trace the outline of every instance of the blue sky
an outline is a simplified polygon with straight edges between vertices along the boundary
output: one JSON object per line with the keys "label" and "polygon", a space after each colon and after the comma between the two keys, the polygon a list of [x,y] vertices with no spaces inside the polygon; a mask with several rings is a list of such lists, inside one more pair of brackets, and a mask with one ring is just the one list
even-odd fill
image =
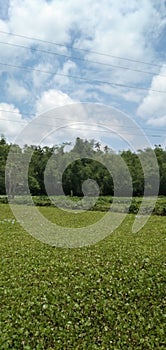
{"label": "blue sky", "polygon": [[[152,146],[156,144],[166,145],[166,93],[156,92],[150,90],[166,91],[166,3],[162,0],[120,0],[114,1],[108,0],[98,1],[86,0],[82,1],[78,0],[36,0],[12,0],[6,1],[0,0],[0,63],[27,68],[23,69],[0,64],[1,93],[0,98],[0,133],[5,135],[8,140],[13,142],[27,123],[35,117],[58,106],[75,102],[91,102],[103,104],[117,108],[128,115],[130,119],[136,121],[146,133]],[[135,137],[133,129],[129,128],[125,134],[126,144],[110,134],[110,138],[101,131],[95,133],[94,129],[90,130],[86,126],[81,128],[75,128],[74,133],[67,127],[62,137],[56,134],[56,142],[53,138],[50,142],[55,143],[73,140],[76,136],[99,139],[103,144],[108,143],[111,147],[120,149],[128,147],[128,141]],[[70,76],[86,78],[87,81],[77,79]],[[126,86],[119,86],[110,85],[109,82]],[[147,90],[135,89],[141,86]],[[94,117],[94,123],[98,123],[98,119]],[[92,80],[101,80],[100,84]],[[74,122],[79,121],[79,115]],[[52,72],[47,74],[41,71]],[[111,123],[117,123],[113,119]],[[130,89],[128,86],[136,87]],[[42,41],[34,40],[38,38]]]}

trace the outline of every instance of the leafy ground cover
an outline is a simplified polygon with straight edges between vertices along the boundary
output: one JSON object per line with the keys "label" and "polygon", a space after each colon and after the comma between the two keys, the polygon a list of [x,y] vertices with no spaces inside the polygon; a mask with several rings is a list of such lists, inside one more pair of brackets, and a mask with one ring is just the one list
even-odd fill
{"label": "leafy ground cover", "polygon": [[[152,216],[144,228],[137,235],[131,232],[134,215],[128,215],[120,227],[106,239],[93,246],[76,249],[53,248],[36,240],[23,230],[12,214],[8,205],[0,204],[0,238],[1,242],[0,251],[1,256],[0,261],[0,349],[4,350],[63,349],[93,349],[114,350],[127,349],[166,349],[165,332],[166,317],[165,302],[166,234],[165,230],[166,220],[165,216]],[[60,215],[60,210],[50,207],[41,207],[40,211],[52,221],[59,220],[59,225],[67,225],[71,219],[71,226],[78,225],[74,219],[74,215]],[[92,211],[83,215],[80,225],[84,225],[97,221],[103,213]]]}

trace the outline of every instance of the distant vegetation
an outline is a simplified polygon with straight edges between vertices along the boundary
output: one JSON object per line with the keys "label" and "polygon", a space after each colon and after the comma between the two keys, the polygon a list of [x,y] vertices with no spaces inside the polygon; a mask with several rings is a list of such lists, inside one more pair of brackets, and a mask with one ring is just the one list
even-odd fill
{"label": "distant vegetation", "polygon": [[[154,151],[158,161],[160,172],[160,181],[159,198],[152,213],[163,216],[151,216],[148,222],[136,236],[131,230],[135,215],[128,215],[122,224],[109,237],[94,245],[76,249],[66,249],[52,247],[36,240],[24,230],[14,216],[8,204],[5,187],[5,169],[6,171],[6,184],[15,204],[25,204],[25,208],[32,203],[27,195],[27,183],[21,174],[31,155],[28,174],[29,186],[33,201],[43,215],[50,221],[62,227],[85,227],[98,222],[114,202],[113,211],[121,212],[138,213],[144,190],[144,176],[140,158],[147,160],[146,164],[149,176],[155,179],[155,169],[151,160],[152,149],[147,149],[134,153],[129,150],[116,154],[106,146],[103,150],[98,142],[83,140],[78,137],[72,150],[65,152],[65,145],[50,147],[9,145],[4,138],[0,139],[0,233],[1,245],[0,250],[1,260],[0,279],[1,283],[0,294],[1,323],[0,336],[0,349],[51,349],[160,349],[165,349],[165,316],[164,312],[165,282],[165,252],[166,196],[166,151],[157,145]],[[100,195],[95,204],[88,210],[83,213],[77,212],[81,209],[82,185],[89,177],[98,183]],[[124,160],[131,174],[134,198],[130,204],[123,187],[127,178],[124,169],[121,165],[120,159]],[[105,164],[110,163],[119,184],[121,197],[114,196],[115,192],[113,180]],[[57,206],[75,211],[69,213],[54,207],[51,198],[56,200]],[[61,171],[63,175],[63,188],[66,196],[62,196],[60,190]],[[145,215],[153,197],[146,197]],[[150,193],[153,194],[152,182],[146,178]],[[10,162],[6,162],[10,149],[13,153]],[[47,196],[45,182],[49,193],[52,197]],[[91,200],[90,192],[87,200]],[[64,174],[63,169],[68,163]],[[68,196],[71,200],[69,205]]]}
{"label": "distant vegetation", "polygon": [[[126,197],[121,197],[101,196],[97,198],[95,203],[89,206],[89,211],[106,212],[110,210],[111,212],[137,214],[139,210],[142,201],[142,197],[134,197],[130,202],[130,199]],[[50,197],[46,196],[32,196],[33,202],[29,196],[20,196],[22,195],[15,197],[13,203],[23,205],[33,205],[40,207],[54,207],[61,208],[67,210],[75,210],[79,211],[80,210],[85,209],[84,205],[79,197],[73,196],[75,197],[70,197],[70,203],[68,200],[69,197],[63,196],[54,196]],[[157,200],[153,210],[152,215],[166,216],[166,197],[161,195]],[[142,213],[144,215],[148,214],[151,207],[151,197],[146,197],[146,206],[144,203],[144,209]],[[7,196],[0,196],[0,204],[7,204],[8,200]]]}
{"label": "distant vegetation", "polygon": [[[4,137],[1,137],[0,142],[0,195],[6,194],[5,183],[5,170],[7,157],[11,146],[12,146],[13,157],[10,165],[10,169],[7,173],[7,185],[13,197],[16,191],[21,195],[26,194],[27,190],[26,185],[20,176],[21,170],[29,156],[33,152],[29,167],[28,177],[30,193],[35,196],[48,195],[44,183],[47,182],[47,189],[50,195],[60,195],[61,170],[68,164],[62,178],[64,195],[83,196],[82,187],[83,182],[90,178],[97,182],[99,188],[100,196],[110,196],[114,195],[115,189],[115,185],[113,179],[106,166],[102,165],[99,159],[106,164],[111,164],[115,176],[119,181],[118,190],[121,196],[126,196],[124,185],[124,181],[128,181],[125,173],[120,162],[120,158],[124,160],[132,178],[133,196],[142,196],[144,191],[144,176],[141,164],[140,159],[147,159],[146,167],[148,167],[149,179],[155,176],[155,171],[153,166],[153,162],[148,161],[148,157],[153,153],[151,149],[139,150],[135,153],[130,150],[119,152],[118,154],[114,152],[106,145],[103,149],[98,141],[90,140],[90,141],[77,138],[74,147],[67,152],[65,150],[66,142],[61,145],[56,145],[52,147],[45,146],[45,147],[30,145],[26,145],[22,148],[17,145],[12,145],[7,143]],[[160,182],[159,195],[166,195],[166,150],[156,145],[154,151],[158,161],[160,173]],[[149,194],[153,196],[153,186],[149,184]],[[17,159],[20,159],[20,166],[18,167]],[[44,176],[46,165],[48,168]],[[73,162],[73,158],[78,159]],[[147,177],[146,181],[149,181]]]}

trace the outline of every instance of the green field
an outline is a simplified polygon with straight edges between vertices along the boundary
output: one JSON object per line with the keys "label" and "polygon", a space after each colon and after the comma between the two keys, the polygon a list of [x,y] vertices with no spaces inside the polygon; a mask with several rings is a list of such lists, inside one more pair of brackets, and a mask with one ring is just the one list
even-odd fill
{"label": "green field", "polygon": [[[76,249],[70,249],[54,248],[34,239],[19,225],[12,214],[8,205],[0,204],[0,238],[1,242],[0,273],[0,350],[19,349],[31,350],[40,349],[46,350],[69,349],[101,349],[105,350],[136,349],[148,350],[166,348],[165,336],[166,312],[165,308],[166,256],[166,217],[153,215],[143,229],[136,234],[131,233],[131,229],[134,218],[133,214],[128,215],[120,227],[106,239],[93,246]],[[51,220],[63,226],[78,226],[74,213],[64,215],[59,209],[51,207],[40,207],[41,212]],[[86,225],[97,221],[103,213],[92,211],[84,214],[79,220],[80,225]]]}

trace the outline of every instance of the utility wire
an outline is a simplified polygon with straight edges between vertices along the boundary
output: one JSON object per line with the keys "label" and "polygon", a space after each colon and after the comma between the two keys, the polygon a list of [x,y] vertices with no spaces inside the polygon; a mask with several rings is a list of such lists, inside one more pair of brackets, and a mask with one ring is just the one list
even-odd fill
{"label": "utility wire", "polygon": [[[124,134],[132,136],[144,136],[140,133],[136,133],[126,132],[119,130],[104,130],[88,129],[84,128],[81,130],[86,131],[90,131],[100,133],[109,133],[114,134],[119,132],[120,134]],[[82,124],[82,122],[75,121],[75,123],[73,123],[73,120],[70,120],[64,119],[67,122],[69,122],[72,124],[68,124],[64,126],[61,126],[60,129],[65,128],[67,127],[72,129],[73,130],[79,130],[80,132],[80,128],[79,127],[75,128],[76,124]],[[26,121],[20,120],[6,119],[0,118],[0,120],[3,120],[7,122],[9,121],[17,123],[23,123]],[[145,136],[153,137],[165,137],[166,135],[166,134],[159,134],[161,135],[155,134],[145,134]],[[105,124],[97,123],[96,127],[100,127],[99,126],[103,128],[110,127],[108,124]],[[35,125],[47,126],[51,126],[53,124],[43,123],[40,122]],[[123,125],[119,125],[116,127],[122,127],[129,128]],[[64,118],[57,118],[55,119],[59,119],[64,120],[62,119]],[[92,125],[87,123],[87,125],[92,126],[94,125]],[[74,129],[71,127],[74,126]],[[30,122],[33,121],[32,119]],[[129,127],[131,128],[133,127]],[[95,124],[94,126],[95,127]]]}
{"label": "utility wire", "polygon": [[124,60],[131,62],[139,63],[157,67],[162,68],[162,65],[157,64],[149,62],[142,61],[124,57],[120,56],[117,56],[106,53],[104,53],[97,51],[80,48],[73,46],[66,45],[59,43],[45,40],[37,38],[31,37],[24,35],[18,34],[11,32],[4,31],[0,30],[0,33],[12,36],[23,38],[29,40],[31,40],[49,44],[57,46],[63,47],[80,51],[82,51],[103,56]]}
{"label": "utility wire", "polygon": [[[28,116],[32,118],[32,117],[37,118],[37,116],[27,113],[20,114],[22,113],[20,112],[13,111],[2,109],[0,109],[0,112],[10,113],[24,116]],[[112,125],[119,127],[124,127],[128,129],[135,129],[135,126],[129,126],[122,124],[115,124],[115,123]],[[73,122],[73,120],[65,118],[62,118],[59,114],[59,117],[57,117],[57,113],[55,118],[54,116],[54,120],[63,120],[67,122]],[[150,130],[154,131],[154,129],[150,127],[143,127],[142,130]],[[0,116],[0,120],[9,121],[14,121],[13,119],[9,119],[1,118]],[[166,130],[158,128],[157,127],[156,131],[163,132],[163,131],[166,132]],[[99,122],[98,121],[97,125],[102,126],[103,126],[103,123]],[[24,122],[28,120],[23,120],[21,121],[15,120],[15,122]],[[110,127],[111,126],[106,123],[104,123],[104,126]],[[48,115],[46,116],[43,115],[42,118],[48,118]],[[33,121],[35,119],[30,119],[29,122]],[[62,107],[63,109],[63,106],[59,106]],[[139,126],[140,128],[142,127],[140,126]],[[47,112],[42,112],[45,113]],[[46,125],[45,123],[44,125]]]}
{"label": "utility wire", "polygon": [[[25,70],[30,70],[39,72],[47,74],[63,76],[90,82],[106,84],[114,86],[126,87],[130,89],[135,89],[152,91],[162,93],[166,93],[166,91],[155,90],[142,87],[130,86],[124,84],[120,84],[116,83],[103,81],[99,80],[92,80],[84,78],[77,76],[70,75],[47,71],[43,71],[38,69],[34,69],[32,66],[26,67],[22,66],[12,65],[5,63],[0,62],[0,65],[4,65],[10,67],[17,68]],[[141,73],[150,74],[155,75],[156,74],[160,76],[166,77],[166,75],[157,74],[156,72],[150,72],[134,69],[127,67],[118,66],[107,63],[89,60],[84,58],[71,56],[58,53],[40,49],[34,48],[30,48],[26,46],[10,43],[4,42],[0,42],[1,44],[18,47],[26,49],[30,49],[31,51],[35,51],[42,52],[48,54],[60,56],[67,58],[84,61],[90,63],[98,64],[111,67],[129,70]],[[0,31],[0,33],[6,34],[31,40],[47,43],[58,46],[66,47],[72,49],[80,51],[85,51],[85,52],[97,54],[101,56],[105,56],[119,59],[137,63],[146,64],[150,66],[162,67],[162,66],[148,62],[145,62],[128,58],[110,55],[110,54],[103,53],[96,51],[92,51],[75,47],[70,46],[66,46],[63,44],[57,43],[35,38],[8,32]],[[101,132],[116,133],[108,130],[100,131],[102,130],[93,130],[93,132]],[[157,135],[151,134],[145,136],[157,137],[166,136],[166,135]],[[12,111],[8,111],[1,109],[0,111],[12,113],[19,114],[19,112]],[[9,118],[7,121],[17,122],[19,123],[25,121],[10,120]],[[120,134],[137,135],[139,134],[129,134],[127,131]],[[38,124],[45,125],[51,125],[49,124],[40,123]],[[151,129],[147,127],[143,129]],[[90,129],[83,129],[88,131]],[[163,131],[163,129],[157,129],[159,130]],[[0,119],[6,121],[6,119]],[[130,126],[129,128],[135,128]],[[65,120],[68,122],[70,120]],[[23,114],[26,115],[31,115],[27,114]],[[61,119],[63,118],[58,118]],[[120,125],[123,126],[125,125]]]}
{"label": "utility wire", "polygon": [[155,75],[163,77],[166,77],[166,75],[160,74],[159,74],[156,72],[150,72],[138,69],[134,69],[129,67],[126,67],[118,65],[96,61],[91,60],[79,57],[73,56],[71,56],[55,52],[53,52],[46,50],[35,48],[30,47],[22,45],[16,44],[11,43],[7,42],[0,41],[0,44],[15,47],[26,49],[31,51],[44,53],[49,55],[58,56],[69,59],[82,61],[95,64],[106,66],[110,67],[114,69],[115,68],[131,71],[139,73],[142,73],[152,75],[154,76]]}
{"label": "utility wire", "polygon": [[133,86],[131,86],[124,84],[117,83],[105,81],[100,80],[83,78],[83,77],[66,74],[59,73],[50,71],[45,71],[38,69],[36,69],[30,66],[22,66],[9,64],[2,62],[0,62],[0,65],[13,68],[18,68],[23,70],[32,71],[38,72],[51,75],[55,75],[59,76],[72,78],[78,80],[85,81],[91,83],[100,84],[104,84],[113,86],[124,87],[130,89],[143,90],[166,94],[166,91],[153,89],[149,88]]}

